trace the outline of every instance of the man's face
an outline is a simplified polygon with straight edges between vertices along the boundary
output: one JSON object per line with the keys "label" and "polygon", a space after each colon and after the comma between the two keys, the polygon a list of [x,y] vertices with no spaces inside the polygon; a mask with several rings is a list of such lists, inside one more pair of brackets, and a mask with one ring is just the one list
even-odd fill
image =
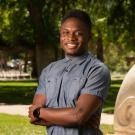
{"label": "man's face", "polygon": [[67,55],[75,56],[80,55],[86,52],[87,51],[88,43],[90,37],[90,33],[89,33],[87,28],[84,24],[83,22],[76,18],[70,18],[66,20],[65,21],[61,26],[60,31],[60,42],[61,46],[65,52],[66,56]]}

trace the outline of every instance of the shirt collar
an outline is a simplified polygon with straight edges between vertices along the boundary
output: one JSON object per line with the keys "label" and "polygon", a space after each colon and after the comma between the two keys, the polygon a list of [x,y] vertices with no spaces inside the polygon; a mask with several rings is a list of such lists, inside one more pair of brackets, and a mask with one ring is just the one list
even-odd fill
{"label": "shirt collar", "polygon": [[84,59],[85,61],[87,56],[88,58],[89,53],[87,51],[85,54],[78,56],[72,56],[66,55],[65,58],[66,62],[71,61],[71,63],[78,64],[80,64],[84,62]]}

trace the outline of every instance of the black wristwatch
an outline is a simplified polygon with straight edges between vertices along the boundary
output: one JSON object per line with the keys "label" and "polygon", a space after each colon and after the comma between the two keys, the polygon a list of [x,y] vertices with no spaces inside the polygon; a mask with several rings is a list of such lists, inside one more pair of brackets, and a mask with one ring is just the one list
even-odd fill
{"label": "black wristwatch", "polygon": [[41,107],[36,108],[33,112],[33,116],[38,119],[41,119],[39,118],[40,114],[40,111]]}

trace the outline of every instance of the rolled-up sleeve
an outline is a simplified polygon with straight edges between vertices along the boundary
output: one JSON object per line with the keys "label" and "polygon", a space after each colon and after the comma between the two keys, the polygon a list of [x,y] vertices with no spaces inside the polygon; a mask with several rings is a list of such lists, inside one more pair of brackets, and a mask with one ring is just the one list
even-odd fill
{"label": "rolled-up sleeve", "polygon": [[104,100],[106,98],[110,84],[111,80],[110,77],[110,73],[107,67],[104,64],[98,65],[94,67],[93,66],[93,70],[92,68],[88,77],[85,85],[83,89],[81,90],[81,94],[88,93],[86,94],[91,94],[97,96],[98,96],[102,99]]}

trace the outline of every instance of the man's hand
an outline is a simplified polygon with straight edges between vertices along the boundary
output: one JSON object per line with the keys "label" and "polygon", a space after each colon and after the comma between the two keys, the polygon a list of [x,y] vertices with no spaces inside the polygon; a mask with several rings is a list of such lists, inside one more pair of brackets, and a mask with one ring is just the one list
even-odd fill
{"label": "man's hand", "polygon": [[34,96],[33,103],[29,108],[28,115],[30,119],[30,122],[33,123],[36,121],[38,120],[33,116],[33,112],[35,109],[39,107],[43,107],[45,105],[45,101],[46,101],[45,95],[39,94],[38,94]]}
{"label": "man's hand", "polygon": [[29,108],[29,115],[28,115],[30,119],[30,123],[35,125],[48,126],[48,127],[52,125],[51,123],[41,119],[38,119],[33,116],[33,111],[37,108],[42,106],[36,105],[31,105]]}
{"label": "man's hand", "polygon": [[39,107],[39,105],[31,105],[29,108],[29,113],[28,111],[29,115],[28,115],[30,119],[30,123],[32,123],[32,124],[36,121],[38,121],[38,119],[34,117],[33,112],[35,109]]}

